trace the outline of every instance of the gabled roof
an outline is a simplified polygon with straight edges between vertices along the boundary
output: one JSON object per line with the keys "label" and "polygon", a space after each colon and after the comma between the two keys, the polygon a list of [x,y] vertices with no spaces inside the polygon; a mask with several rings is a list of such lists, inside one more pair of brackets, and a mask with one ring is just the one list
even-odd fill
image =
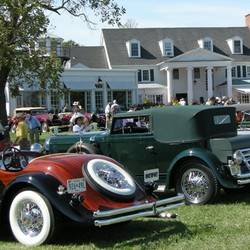
{"label": "gabled roof", "polygon": [[86,46],[77,46],[71,48],[71,52],[70,56],[71,62],[72,67],[76,66],[85,65],[82,67],[95,68],[108,68],[108,66],[105,54],[104,47],[102,46],[92,46],[94,47]]}
{"label": "gabled roof", "polygon": [[169,62],[182,62],[199,61],[232,61],[232,58],[222,55],[218,53],[212,52],[205,49],[199,48],[189,51],[184,53],[180,55],[167,60]]}
{"label": "gabled roof", "polygon": [[[145,28],[123,29],[103,29],[103,38],[104,38],[111,65],[143,65],[156,64],[171,58],[163,57],[160,50],[159,42],[167,37],[173,40],[174,44],[174,55],[177,56],[189,51],[199,48],[198,40],[205,37],[210,37],[213,41],[213,52],[232,58],[236,61],[250,61],[250,30],[246,27],[218,27],[211,28],[203,27],[201,28]],[[244,45],[243,49],[244,55],[236,55],[232,54],[226,40],[239,35],[243,40]],[[129,58],[127,53],[126,42],[132,39],[136,39],[140,41],[141,47],[141,58]]]}

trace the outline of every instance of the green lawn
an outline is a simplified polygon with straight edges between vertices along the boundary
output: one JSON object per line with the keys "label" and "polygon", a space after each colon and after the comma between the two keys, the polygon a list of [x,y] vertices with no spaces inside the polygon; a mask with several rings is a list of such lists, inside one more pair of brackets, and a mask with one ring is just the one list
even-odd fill
{"label": "green lawn", "polygon": [[[185,206],[175,210],[179,215],[176,220],[162,219],[140,219],[124,225],[119,225],[97,229],[65,227],[56,235],[53,242],[47,245],[28,249],[42,249],[46,250],[53,249],[70,249],[74,250],[87,249],[112,249],[116,248],[123,249],[143,249],[147,250],[156,249],[217,249],[250,249],[250,200],[249,193],[245,193],[229,195],[222,194],[216,204],[201,206]],[[20,244],[13,242],[11,238],[5,236],[0,236],[0,249],[12,250],[13,249],[25,249]]]}

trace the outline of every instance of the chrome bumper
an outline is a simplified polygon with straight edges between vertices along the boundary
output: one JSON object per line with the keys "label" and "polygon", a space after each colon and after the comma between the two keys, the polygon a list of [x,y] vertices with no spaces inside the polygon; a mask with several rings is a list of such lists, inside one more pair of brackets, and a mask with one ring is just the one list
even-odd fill
{"label": "chrome bumper", "polygon": [[165,199],[160,200],[155,202],[147,203],[133,206],[119,209],[115,209],[106,211],[96,211],[93,213],[93,217],[97,219],[94,220],[94,225],[99,227],[113,224],[127,221],[132,220],[139,217],[155,216],[158,215],[163,212],[180,206],[185,205],[184,199],[184,195],[180,194],[177,195],[177,196]]}
{"label": "chrome bumper", "polygon": [[249,184],[250,182],[250,173],[246,174],[239,174],[236,176],[237,180],[237,184],[242,185]]}

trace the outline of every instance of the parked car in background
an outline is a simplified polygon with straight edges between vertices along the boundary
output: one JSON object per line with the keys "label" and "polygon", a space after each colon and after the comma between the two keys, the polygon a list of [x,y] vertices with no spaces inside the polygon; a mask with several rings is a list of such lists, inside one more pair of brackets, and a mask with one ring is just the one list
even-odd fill
{"label": "parked car in background", "polygon": [[240,188],[250,183],[250,136],[238,136],[235,115],[235,107],[195,106],[175,106],[160,108],[155,108],[133,112],[121,113],[114,117],[110,131],[92,133],[74,134],[54,135],[48,138],[45,143],[45,149],[47,153],[66,152],[98,153],[112,157],[129,169],[141,182],[150,171],[159,176],[158,184],[166,190],[173,189],[184,194],[187,202],[193,204],[204,204],[212,201],[217,195],[221,187],[228,189]]}
{"label": "parked car in background", "polygon": [[20,113],[30,113],[38,119],[41,124],[41,128],[42,132],[46,132],[48,131],[50,126],[60,126],[67,125],[69,124],[69,120],[68,118],[63,116],[59,116],[48,111],[47,108],[43,107],[24,107],[20,108],[16,108],[14,111],[14,115],[9,121],[9,127],[11,128],[17,124],[17,115]]}
{"label": "parked car in background", "polygon": [[21,243],[28,246],[36,246],[48,241],[53,235],[55,229],[58,225],[58,218],[80,224],[99,227],[127,221],[140,217],[153,216],[157,216],[163,212],[185,204],[183,195],[158,200],[152,195],[150,190],[145,191],[124,169],[122,165],[110,158],[99,155],[59,154],[39,157],[34,159],[34,152],[22,152],[13,147],[5,149],[2,153],[2,159],[0,163],[0,177],[1,197],[0,201],[1,217],[5,225],[10,225],[11,230],[16,239]]}

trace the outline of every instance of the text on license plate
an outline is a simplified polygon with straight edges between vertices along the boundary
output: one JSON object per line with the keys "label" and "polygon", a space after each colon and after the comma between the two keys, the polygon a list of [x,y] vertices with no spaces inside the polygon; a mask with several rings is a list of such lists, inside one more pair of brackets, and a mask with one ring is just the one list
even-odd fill
{"label": "text on license plate", "polygon": [[67,180],[67,192],[70,193],[78,193],[86,191],[86,182],[84,178],[78,178],[76,179],[71,179]]}
{"label": "text on license plate", "polygon": [[159,180],[159,169],[152,169],[144,171],[144,182],[148,183],[149,182],[153,182]]}

